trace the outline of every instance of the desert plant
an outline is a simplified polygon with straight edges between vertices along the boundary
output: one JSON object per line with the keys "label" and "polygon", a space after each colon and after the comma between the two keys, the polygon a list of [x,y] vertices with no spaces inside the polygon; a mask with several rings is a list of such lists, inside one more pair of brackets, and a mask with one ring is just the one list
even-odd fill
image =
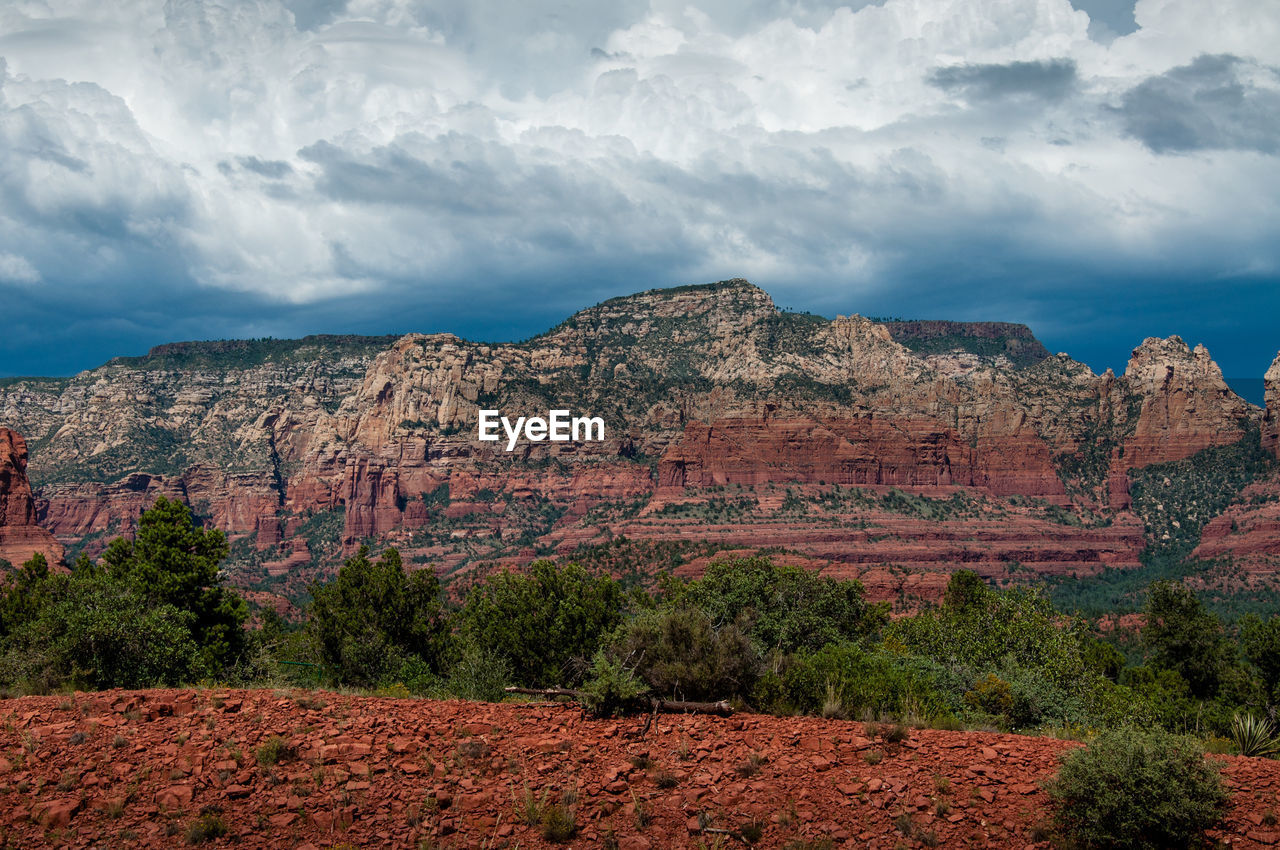
{"label": "desert plant", "polygon": [[569,840],[577,832],[576,816],[572,809],[560,804],[554,804],[547,807],[543,813],[540,825],[541,836],[549,842],[557,843]]}
{"label": "desert plant", "polygon": [[885,741],[889,743],[900,743],[906,740],[909,736],[909,730],[903,723],[896,723],[882,733]]}
{"label": "desert plant", "polygon": [[258,764],[265,767],[289,760],[296,754],[282,736],[274,735],[269,738],[254,751],[256,760]]}
{"label": "desert plant", "polygon": [[541,824],[547,801],[547,793],[545,789],[540,796],[535,795],[531,787],[526,782],[520,795],[514,802],[515,815],[519,821],[532,826]]}
{"label": "desert plant", "polygon": [[1065,755],[1060,773],[1046,785],[1053,804],[1055,823],[1064,837],[1080,847],[1149,850],[1191,847],[1203,842],[1204,831],[1220,820],[1228,798],[1216,766],[1206,762],[1197,741],[1158,730],[1119,728],[1104,731],[1088,746]]}
{"label": "desert plant", "polygon": [[753,776],[759,773],[763,765],[767,762],[767,758],[761,754],[756,752],[751,752],[747,758],[736,767],[736,771],[743,777],[748,777]]}
{"label": "desert plant", "polygon": [[1274,725],[1267,719],[1248,714],[1242,715],[1237,714],[1233,718],[1231,728],[1232,741],[1240,755],[1247,756],[1269,757],[1280,751],[1280,738],[1276,737]]}
{"label": "desert plant", "polygon": [[185,836],[188,844],[199,844],[215,840],[225,835],[228,830],[227,824],[220,815],[212,812],[207,812],[187,826]]}

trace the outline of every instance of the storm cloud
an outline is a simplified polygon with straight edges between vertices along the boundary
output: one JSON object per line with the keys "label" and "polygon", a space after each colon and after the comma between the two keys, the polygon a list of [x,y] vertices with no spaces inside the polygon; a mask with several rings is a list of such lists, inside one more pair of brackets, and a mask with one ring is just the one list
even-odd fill
{"label": "storm cloud", "polygon": [[1067,59],[999,64],[963,65],[937,69],[928,78],[932,84],[948,91],[957,91],[972,99],[981,100],[994,100],[1013,97],[1030,97],[1056,101],[1071,93],[1076,83],[1076,66],[1074,61]]}
{"label": "storm cloud", "polygon": [[1141,0],[1135,5],[1063,0],[749,0],[625,0],[621,3],[376,0],[18,0],[0,6],[0,297],[16,307],[0,346],[0,374],[64,373],[178,338],[449,330],[484,339],[528,337],[596,300],[649,287],[745,276],[770,290],[781,305],[818,312],[1025,320],[1055,349],[1068,349],[1097,367],[1117,366],[1144,335],[1177,333],[1209,345],[1230,373],[1260,373],[1280,343],[1268,318],[1280,311],[1279,8],[1249,0]]}
{"label": "storm cloud", "polygon": [[1231,55],[1203,55],[1192,62],[1148,79],[1124,94],[1121,108],[1127,132],[1158,153],[1222,149],[1251,150],[1273,155],[1280,147],[1280,71],[1248,62]]}

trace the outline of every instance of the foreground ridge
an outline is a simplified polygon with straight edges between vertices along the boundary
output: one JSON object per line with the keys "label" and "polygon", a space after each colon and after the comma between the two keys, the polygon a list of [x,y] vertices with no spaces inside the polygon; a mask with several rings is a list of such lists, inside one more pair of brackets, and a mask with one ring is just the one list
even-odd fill
{"label": "foreground ridge", "polygon": [[[413,847],[426,837],[436,846],[549,847],[539,828],[520,818],[560,804],[572,814],[573,846],[599,847],[612,836],[622,848],[691,846],[755,824],[763,848],[828,837],[836,846],[892,848],[908,828],[918,841],[946,846],[1048,847],[1036,829],[1048,821],[1042,787],[1073,742],[993,733],[914,730],[900,744],[872,738],[859,722],[759,716],[659,715],[641,740],[646,717],[591,721],[570,705],[551,703],[478,703],[380,698],[297,691],[179,689],[29,697],[0,701],[0,793],[6,813],[1,827],[10,841],[28,847],[53,834],[68,846],[167,846],[222,832],[245,847],[334,845]],[[1280,829],[1264,825],[1280,791],[1280,763],[1222,756],[1223,770],[1233,797],[1223,828],[1209,835],[1234,847],[1257,848],[1280,843]]]}

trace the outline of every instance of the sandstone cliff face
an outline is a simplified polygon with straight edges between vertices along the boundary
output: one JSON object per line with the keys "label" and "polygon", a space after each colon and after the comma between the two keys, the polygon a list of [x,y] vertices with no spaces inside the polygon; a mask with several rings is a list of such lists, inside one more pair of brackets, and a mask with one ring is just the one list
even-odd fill
{"label": "sandstone cliff face", "polygon": [[1280,353],[1264,375],[1265,404],[1266,408],[1262,433],[1263,446],[1280,457]]}
{"label": "sandstone cliff face", "polygon": [[49,532],[36,525],[36,513],[32,494],[26,474],[28,451],[26,443],[22,436],[12,430],[0,427],[0,558],[16,566],[28,560],[36,553],[41,553],[54,565],[63,560],[63,550]]}
{"label": "sandstone cliff face", "polygon": [[0,388],[0,421],[33,434],[34,453],[29,472],[39,488],[39,523],[67,542],[129,532],[137,515],[160,495],[181,498],[212,523],[234,535],[262,532],[269,540],[289,476],[299,468],[317,422],[359,383],[374,355],[390,341],[384,338],[318,337],[303,340],[164,345],[146,357],[119,359],[69,379],[16,381]]}
{"label": "sandstone cliff face", "polygon": [[1242,435],[1239,421],[1251,415],[1249,405],[1231,391],[1223,379],[1221,371],[1204,346],[1198,344],[1194,351],[1178,336],[1166,339],[1148,338],[1133,352],[1124,376],[1129,388],[1142,402],[1133,434],[1125,444],[1125,461],[1132,468],[1156,462],[1181,459],[1209,446],[1236,442]]}
{"label": "sandstone cliff face", "polygon": [[[1005,541],[981,547],[939,546],[927,524],[892,523],[886,537],[847,530],[875,520],[870,508],[829,517],[795,538],[816,555],[840,563],[880,563],[893,558],[941,571],[977,561],[997,572],[1014,559],[1042,572],[1083,571],[1136,562],[1134,519],[1128,510],[1128,470],[1240,438],[1240,419],[1258,414],[1228,390],[1207,352],[1174,339],[1144,341],[1123,376],[1098,375],[1065,355],[1048,356],[1024,327],[933,322],[892,329],[858,315],[830,319],[778,311],[767,294],[741,279],[705,286],[649,291],[586,309],[540,337],[521,344],[477,344],[449,334],[411,334],[395,340],[183,344],[66,379],[14,382],[0,388],[0,419],[36,434],[31,471],[39,487],[38,519],[68,543],[129,532],[138,513],[161,494],[185,499],[201,517],[231,533],[245,576],[316,568],[325,552],[349,551],[363,540],[397,543],[412,559],[445,570],[625,535],[642,539],[701,538],[791,546],[773,487],[901,489],[942,501],[963,490],[987,498],[1027,497],[1072,511],[1115,513],[1112,532],[1048,523],[1032,509],[993,507],[992,528],[976,533],[972,516],[944,536]],[[580,443],[520,443],[514,452],[475,439],[479,409],[493,407],[512,417],[561,408],[606,419],[606,440]],[[711,505],[727,487],[763,503],[730,523],[680,524],[656,509],[685,500]]]}

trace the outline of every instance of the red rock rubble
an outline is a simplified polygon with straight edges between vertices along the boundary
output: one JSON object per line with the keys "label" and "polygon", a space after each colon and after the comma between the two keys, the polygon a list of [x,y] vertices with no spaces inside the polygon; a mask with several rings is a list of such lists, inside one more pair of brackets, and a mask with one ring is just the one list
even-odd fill
{"label": "red rock rubble", "polygon": [[[333,846],[438,847],[551,847],[518,813],[524,800],[570,807],[578,830],[567,846],[641,848],[712,846],[722,831],[759,825],[759,847],[780,847],[792,840],[830,838],[836,847],[883,848],[910,846],[1044,848],[1047,796],[1041,787],[1072,742],[991,733],[914,730],[900,745],[870,739],[864,724],[814,718],[659,716],[643,739],[644,718],[592,721],[571,705],[539,703],[494,704],[371,698],[283,691],[166,690],[29,697],[0,701],[0,831],[17,846],[183,846],[185,831],[202,815],[220,819],[228,833],[213,846],[320,848]],[[1233,795],[1229,816],[1212,837],[1236,848],[1263,848],[1280,843],[1273,816],[1280,790],[1280,762],[1223,756],[1224,775]]]}

